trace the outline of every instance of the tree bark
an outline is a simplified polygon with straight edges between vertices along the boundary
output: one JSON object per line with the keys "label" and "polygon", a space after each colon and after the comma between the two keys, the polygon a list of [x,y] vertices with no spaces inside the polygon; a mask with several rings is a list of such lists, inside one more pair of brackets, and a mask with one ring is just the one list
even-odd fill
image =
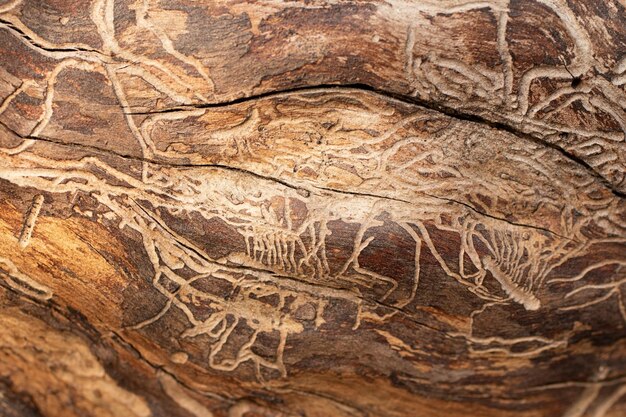
{"label": "tree bark", "polygon": [[626,415],[626,5],[623,0],[458,1],[296,1],[0,0],[0,412],[1,416],[188,417],[511,416],[616,417]]}

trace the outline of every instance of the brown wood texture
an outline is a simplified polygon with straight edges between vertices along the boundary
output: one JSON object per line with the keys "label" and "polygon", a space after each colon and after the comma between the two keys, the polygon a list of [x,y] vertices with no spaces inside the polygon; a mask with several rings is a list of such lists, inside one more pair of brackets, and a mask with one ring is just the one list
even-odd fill
{"label": "brown wood texture", "polygon": [[356,417],[520,416],[619,417],[626,415],[626,3],[622,0],[467,1],[463,0],[370,1],[0,0],[0,415],[38,417]]}

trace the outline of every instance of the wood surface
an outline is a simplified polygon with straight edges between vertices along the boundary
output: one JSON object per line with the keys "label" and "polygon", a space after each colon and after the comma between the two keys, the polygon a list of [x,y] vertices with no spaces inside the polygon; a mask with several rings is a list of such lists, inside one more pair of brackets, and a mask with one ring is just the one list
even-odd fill
{"label": "wood surface", "polygon": [[0,0],[0,415],[8,417],[379,417],[500,416],[620,417],[626,415],[626,5],[625,0],[423,0],[311,1],[242,0]]}

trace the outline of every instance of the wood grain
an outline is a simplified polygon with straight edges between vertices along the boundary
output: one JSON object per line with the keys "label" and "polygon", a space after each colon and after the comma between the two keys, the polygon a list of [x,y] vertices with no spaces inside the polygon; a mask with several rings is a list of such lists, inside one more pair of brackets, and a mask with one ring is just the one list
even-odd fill
{"label": "wood grain", "polygon": [[304,1],[48,1],[0,1],[0,414],[10,416],[178,416],[185,417],[512,416],[617,417],[626,413],[626,5],[620,1]]}

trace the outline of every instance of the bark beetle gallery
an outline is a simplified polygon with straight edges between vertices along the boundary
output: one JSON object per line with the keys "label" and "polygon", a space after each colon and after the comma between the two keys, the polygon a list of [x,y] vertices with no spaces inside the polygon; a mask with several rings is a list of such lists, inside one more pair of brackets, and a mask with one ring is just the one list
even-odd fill
{"label": "bark beetle gallery", "polygon": [[203,0],[0,0],[0,416],[220,417],[625,416],[626,408],[626,4],[623,0],[373,0],[355,1]]}

